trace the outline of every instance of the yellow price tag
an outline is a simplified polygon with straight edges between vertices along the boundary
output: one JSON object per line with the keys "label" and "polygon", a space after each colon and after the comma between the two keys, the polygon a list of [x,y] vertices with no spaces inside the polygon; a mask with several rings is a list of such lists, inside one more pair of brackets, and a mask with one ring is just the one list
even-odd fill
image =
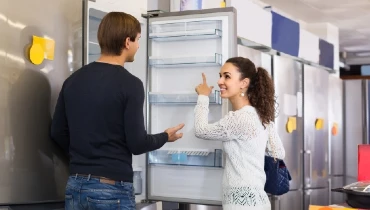
{"label": "yellow price tag", "polygon": [[295,124],[297,124],[296,121],[296,117],[289,117],[287,122],[286,125],[286,129],[288,133],[292,133],[295,129],[296,130],[297,125]]}
{"label": "yellow price tag", "polygon": [[32,45],[30,49],[30,60],[33,64],[38,65],[42,63],[44,59],[50,60],[54,60],[55,42],[54,40],[43,38],[44,37],[33,36],[33,41]]}
{"label": "yellow price tag", "polygon": [[317,120],[316,118],[315,125],[316,130],[320,130],[323,129],[324,125],[324,119],[318,118]]}

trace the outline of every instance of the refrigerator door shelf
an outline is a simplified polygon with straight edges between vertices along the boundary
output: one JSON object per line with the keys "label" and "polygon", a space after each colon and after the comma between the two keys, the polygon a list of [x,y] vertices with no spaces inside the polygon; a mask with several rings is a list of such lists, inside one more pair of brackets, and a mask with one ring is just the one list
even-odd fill
{"label": "refrigerator door shelf", "polygon": [[[149,95],[149,102],[153,104],[188,104],[192,105],[196,104],[198,99],[198,95],[195,93],[156,93],[150,92]],[[214,92],[210,94],[209,99],[210,104],[217,105],[221,105],[222,103],[222,99],[219,91],[214,91]]]}
{"label": "refrigerator door shelf", "polygon": [[204,150],[182,150],[184,149],[178,150],[175,149],[171,150],[161,150],[153,151],[149,153],[149,164],[171,165],[192,166],[210,167],[223,168],[223,151],[220,149],[215,149],[214,151]]}
{"label": "refrigerator door shelf", "polygon": [[163,67],[161,68],[170,67],[182,67],[209,66],[221,66],[222,62],[222,55],[220,54],[215,53],[214,55],[206,56],[202,56],[182,57],[169,57],[165,58],[157,57],[150,57],[149,60],[149,65],[153,67]]}
{"label": "refrigerator door shelf", "polygon": [[152,39],[156,41],[166,41],[185,40],[189,38],[192,39],[215,38],[222,38],[222,20],[201,20],[199,21],[188,21],[163,23],[163,22],[156,23],[152,23],[149,28],[149,39]]}
{"label": "refrigerator door shelf", "polygon": [[204,30],[185,31],[185,32],[181,31],[160,33],[153,33],[149,34],[149,39],[160,42],[171,41],[181,41],[192,40],[213,39],[217,39],[222,37],[222,31],[218,29],[202,29]]}

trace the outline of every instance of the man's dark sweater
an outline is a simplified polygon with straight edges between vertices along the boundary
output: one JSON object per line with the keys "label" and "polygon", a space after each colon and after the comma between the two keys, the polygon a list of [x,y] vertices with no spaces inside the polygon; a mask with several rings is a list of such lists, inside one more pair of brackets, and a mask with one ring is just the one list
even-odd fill
{"label": "man's dark sweater", "polygon": [[70,174],[88,174],[105,177],[119,181],[132,182],[133,178],[132,159],[132,154],[136,155],[141,154],[161,148],[168,140],[168,134],[164,132],[156,135],[148,135],[144,126],[143,108],[144,98],[144,89],[141,80],[129,73],[124,67],[105,63],[94,62],[83,67],[70,76],[64,83],[58,99],[53,119],[51,131],[51,136],[65,151],[69,153],[70,161]]}

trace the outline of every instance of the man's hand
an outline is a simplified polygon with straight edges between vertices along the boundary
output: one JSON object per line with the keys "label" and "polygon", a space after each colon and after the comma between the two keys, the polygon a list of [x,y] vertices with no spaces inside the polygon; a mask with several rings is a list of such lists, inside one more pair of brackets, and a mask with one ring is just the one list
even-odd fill
{"label": "man's hand", "polygon": [[176,133],[184,127],[184,124],[180,124],[176,126],[171,128],[166,129],[165,131],[168,135],[169,137],[168,141],[171,142],[173,142],[181,138],[182,138],[183,134],[184,133]]}

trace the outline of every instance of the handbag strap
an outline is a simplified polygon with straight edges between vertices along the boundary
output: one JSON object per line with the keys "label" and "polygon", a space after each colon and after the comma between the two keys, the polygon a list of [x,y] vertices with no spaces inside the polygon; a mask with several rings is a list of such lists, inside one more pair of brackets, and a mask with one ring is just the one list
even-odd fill
{"label": "handbag strap", "polygon": [[277,161],[276,158],[277,157],[276,150],[275,146],[271,143],[272,133],[271,133],[272,131],[271,130],[273,126],[272,125],[271,123],[269,126],[268,133],[269,131],[268,136],[268,145],[269,143],[273,154],[272,153],[272,157],[273,157],[275,162]]}

